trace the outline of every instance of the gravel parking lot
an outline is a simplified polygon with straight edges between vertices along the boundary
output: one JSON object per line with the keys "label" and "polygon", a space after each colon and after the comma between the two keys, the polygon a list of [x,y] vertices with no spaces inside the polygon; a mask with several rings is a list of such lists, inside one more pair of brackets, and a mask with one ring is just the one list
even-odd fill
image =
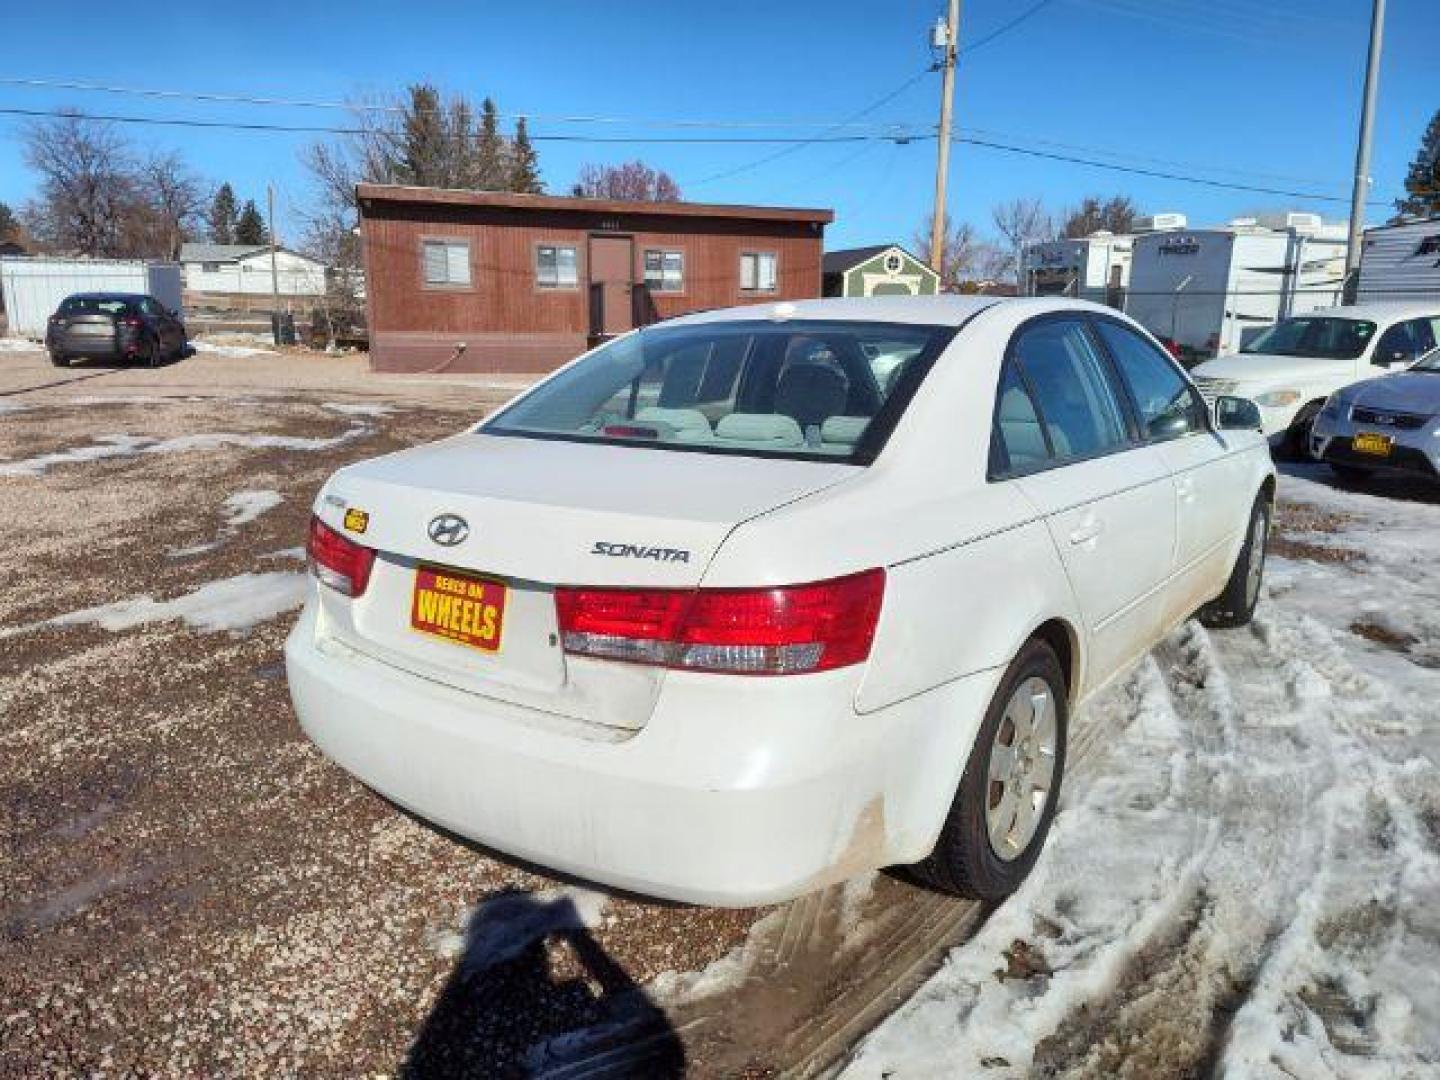
{"label": "gravel parking lot", "polygon": [[286,693],[280,649],[305,588],[301,545],[314,491],[336,466],[456,432],[515,391],[519,381],[372,376],[361,357],[259,352],[235,345],[156,370],[52,367],[38,350],[0,352],[0,1075],[802,1076],[841,1062],[852,1077],[983,1076],[1434,1076],[1440,1064],[1440,738],[1435,701],[1440,688],[1440,576],[1432,553],[1440,496],[1417,484],[1348,491],[1317,466],[1285,470],[1266,590],[1254,626],[1212,634],[1190,624],[1074,717],[1070,767],[1054,834],[1030,881],[995,912],[918,889],[892,874],[871,875],[770,910],[720,912],[611,895],[468,846],[404,815],[324,760],[298,730]]}
{"label": "gravel parking lot", "polygon": [[386,379],[368,374],[362,357],[204,353],[161,370],[53,369],[41,352],[0,353],[0,694],[5,720],[0,736],[0,1073],[340,1074],[394,1071],[408,1061],[428,1072],[503,1073],[546,1037],[604,1019],[608,1001],[663,972],[699,969],[742,941],[756,914],[660,906],[597,894],[478,853],[409,819],[328,764],[301,735],[290,708],[279,655],[304,583],[300,547],[314,491],[338,465],[454,432],[512,393],[516,384]]}

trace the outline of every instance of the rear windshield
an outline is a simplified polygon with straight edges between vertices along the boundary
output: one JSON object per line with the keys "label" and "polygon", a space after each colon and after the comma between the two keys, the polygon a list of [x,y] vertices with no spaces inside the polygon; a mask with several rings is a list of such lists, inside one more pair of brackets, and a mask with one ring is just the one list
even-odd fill
{"label": "rear windshield", "polygon": [[1376,324],[1369,321],[1335,317],[1293,317],[1281,321],[1262,332],[1241,348],[1242,353],[1252,353],[1334,359],[1354,359],[1362,353],[1376,330]]}
{"label": "rear windshield", "polygon": [[60,308],[60,314],[66,316],[96,314],[116,315],[126,312],[131,306],[128,301],[112,298],[82,297],[70,297],[63,301]]}
{"label": "rear windshield", "polygon": [[933,359],[955,333],[954,328],[859,322],[729,322],[643,330],[599,349],[492,418],[481,428],[485,433],[698,451],[866,463],[872,461]]}

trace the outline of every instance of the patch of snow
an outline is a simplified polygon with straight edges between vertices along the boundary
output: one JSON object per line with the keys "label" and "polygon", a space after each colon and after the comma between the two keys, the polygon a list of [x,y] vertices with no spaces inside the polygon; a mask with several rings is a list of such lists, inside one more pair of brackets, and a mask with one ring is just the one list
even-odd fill
{"label": "patch of snow", "polygon": [[154,438],[122,434],[96,436],[96,442],[89,445],[69,448],[26,459],[6,461],[0,461],[0,475],[15,476],[38,476],[53,466],[132,455],[155,443]]}
{"label": "patch of snow", "polygon": [[171,600],[159,601],[145,595],[69,613],[26,626],[0,629],[0,639],[41,628],[95,624],[108,631],[116,632],[147,624],[180,619],[198,630],[240,632],[299,606],[304,600],[309,576],[297,571],[272,571],[260,573],[245,573],[211,582]]}
{"label": "patch of snow", "polygon": [[222,511],[226,516],[225,525],[229,528],[236,528],[254,520],[262,514],[280,505],[282,497],[278,491],[267,489],[260,490],[244,490],[231,495],[224,502]]}
{"label": "patch of snow", "polygon": [[21,412],[30,410],[30,406],[9,400],[0,399],[0,415]]}
{"label": "patch of snow", "polygon": [[328,410],[345,415],[371,417],[379,417],[389,415],[396,411],[393,406],[375,403],[350,403],[326,402],[321,406]]}
{"label": "patch of snow", "polygon": [[208,340],[192,340],[191,345],[197,353],[214,355],[233,358],[240,358],[264,355],[276,355],[276,351],[272,348],[238,344],[223,344]]}
{"label": "patch of snow", "polygon": [[305,561],[307,557],[306,549],[299,545],[262,554],[259,558],[270,560]]}
{"label": "patch of snow", "polygon": [[[868,1036],[845,1067],[845,1077],[988,1075],[1154,1075],[1192,1072],[1207,1060],[1216,1075],[1243,1077],[1430,1076],[1440,1058],[1440,729],[1435,701],[1440,697],[1440,563],[1434,558],[1440,506],[1333,489],[1305,471],[1281,477],[1280,500],[1350,516],[1315,539],[1364,555],[1341,564],[1271,559],[1258,618],[1246,629],[1207,632],[1194,623],[1177,632],[1122,683],[1085,707],[1075,724],[1103,722],[1104,739],[1064,783],[1060,814],[1031,876],[906,1004]],[[1357,619],[1390,633],[1362,636]]]}
{"label": "patch of snow", "polygon": [[0,336],[0,352],[24,352],[42,350],[43,346],[41,343],[18,337]]}
{"label": "patch of snow", "polygon": [[373,429],[361,422],[331,437],[312,437],[227,433],[199,433],[158,440],[152,437],[117,434],[99,436],[96,443],[86,446],[73,447],[27,459],[0,461],[0,476],[39,476],[53,466],[144,453],[173,453],[229,447],[257,449],[274,448],[301,451],[315,451],[333,448],[371,433]]}
{"label": "patch of snow", "polygon": [[646,994],[658,1004],[672,1008],[697,1001],[740,986],[754,966],[761,952],[783,924],[787,913],[783,907],[770,912],[752,925],[745,941],[697,972],[664,971],[658,974],[645,985]]}

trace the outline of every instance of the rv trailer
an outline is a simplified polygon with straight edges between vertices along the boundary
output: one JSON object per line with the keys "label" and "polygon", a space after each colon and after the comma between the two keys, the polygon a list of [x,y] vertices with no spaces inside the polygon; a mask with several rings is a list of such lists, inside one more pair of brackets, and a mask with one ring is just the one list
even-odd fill
{"label": "rv trailer", "polygon": [[1187,363],[1237,351],[1251,338],[1283,317],[1342,303],[1346,243],[1344,226],[1326,225],[1314,214],[1289,213],[1257,218],[1240,218],[1223,227],[1146,234],[1136,237],[1126,311],[1159,338],[1168,341]]}
{"label": "rv trailer", "polygon": [[1440,300],[1440,217],[1400,222],[1367,230],[1364,235],[1356,296],[1356,303],[1385,301]]}

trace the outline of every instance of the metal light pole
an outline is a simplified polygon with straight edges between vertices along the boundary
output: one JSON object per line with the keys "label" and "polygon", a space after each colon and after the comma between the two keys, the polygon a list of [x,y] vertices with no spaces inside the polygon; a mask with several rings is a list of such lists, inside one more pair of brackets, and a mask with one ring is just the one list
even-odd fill
{"label": "metal light pole", "polygon": [[1352,285],[1359,266],[1364,224],[1364,208],[1368,190],[1373,118],[1382,44],[1386,0],[1373,0],[1372,17],[1351,204],[1345,278],[1348,285]]}
{"label": "metal light pole", "polygon": [[[932,269],[943,277],[944,248],[946,237],[946,220],[947,188],[951,135],[955,70],[958,48],[958,30],[960,14],[960,0],[949,0],[947,17],[944,27],[941,110],[938,136],[935,196],[930,251],[930,264]],[[938,38],[940,28],[936,26],[936,34]]]}

